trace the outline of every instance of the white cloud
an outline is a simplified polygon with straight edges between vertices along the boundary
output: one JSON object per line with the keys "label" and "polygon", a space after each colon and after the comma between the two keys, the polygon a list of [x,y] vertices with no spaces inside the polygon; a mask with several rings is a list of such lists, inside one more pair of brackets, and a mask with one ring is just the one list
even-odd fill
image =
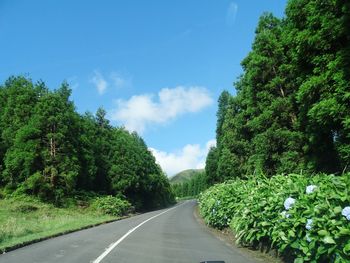
{"label": "white cloud", "polygon": [[205,160],[208,152],[211,146],[216,144],[215,139],[207,142],[206,146],[202,147],[197,144],[188,144],[179,151],[170,153],[158,150],[153,148],[149,148],[151,152],[152,152],[156,159],[158,164],[162,167],[163,171],[169,176],[171,176],[181,171],[188,169],[203,169],[205,166]]}
{"label": "white cloud", "polygon": [[115,87],[119,89],[129,87],[131,86],[131,78],[127,78],[122,75],[121,74],[116,72],[112,72],[110,75],[110,79],[111,79]]}
{"label": "white cloud", "polygon": [[207,153],[211,147],[216,147],[216,139],[211,139],[213,140],[209,140],[206,144],[206,147]]}
{"label": "white cloud", "polygon": [[233,26],[235,22],[238,10],[238,4],[234,2],[231,2],[227,10],[226,18],[226,22],[228,26]]}
{"label": "white cloud", "polygon": [[94,72],[94,76],[91,78],[90,82],[91,82],[96,86],[97,90],[100,95],[104,94],[107,88],[108,84],[108,83],[103,76],[99,71],[95,70]]}
{"label": "white cloud", "polygon": [[213,100],[210,96],[208,90],[202,87],[189,87],[179,86],[172,89],[168,88],[164,88],[158,93],[158,97],[155,101],[154,95],[149,94],[137,95],[133,96],[128,100],[118,100],[116,109],[111,110],[109,114],[111,119],[112,120],[121,122],[128,130],[135,131],[142,133],[148,125],[155,124],[163,124],[175,118],[180,115],[187,113],[195,113],[212,104]]}
{"label": "white cloud", "polygon": [[206,144],[205,150],[204,148],[203,151],[204,154],[202,155],[204,156],[201,161],[197,164],[197,169],[201,169],[205,167],[205,163],[206,157],[211,147],[217,146],[216,145],[216,139],[211,139],[213,140],[209,140]]}

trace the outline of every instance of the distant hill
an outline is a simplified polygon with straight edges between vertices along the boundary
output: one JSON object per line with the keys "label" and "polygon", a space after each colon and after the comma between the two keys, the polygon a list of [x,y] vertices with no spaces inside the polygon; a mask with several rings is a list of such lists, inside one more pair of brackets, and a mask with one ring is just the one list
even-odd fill
{"label": "distant hill", "polygon": [[169,180],[171,184],[175,184],[182,183],[188,181],[193,177],[198,174],[204,171],[204,169],[189,169],[187,170],[181,171],[181,172],[171,177]]}

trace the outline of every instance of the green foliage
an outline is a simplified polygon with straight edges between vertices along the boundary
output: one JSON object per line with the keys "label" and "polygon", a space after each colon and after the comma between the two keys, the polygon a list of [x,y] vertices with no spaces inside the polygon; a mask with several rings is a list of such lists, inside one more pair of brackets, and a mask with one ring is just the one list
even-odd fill
{"label": "green foliage", "polygon": [[196,196],[207,188],[207,180],[206,175],[204,171],[198,170],[194,176],[193,176],[188,180],[184,181],[181,183],[175,183],[171,185],[173,193],[174,193],[177,198],[192,197],[196,197]]}
{"label": "green foliage", "polygon": [[191,180],[191,178],[203,172],[203,170],[201,169],[189,169],[180,172],[173,176],[169,178],[169,182],[172,184],[177,184],[185,182]]}
{"label": "green foliage", "polygon": [[220,96],[218,100],[217,122],[216,135],[217,144],[220,145],[220,141],[222,137],[223,133],[223,125],[225,118],[225,117],[229,103],[230,98],[231,96],[229,92],[225,90],[220,94]]}
{"label": "green foliage", "polygon": [[19,194],[29,194],[37,196],[41,199],[62,206],[79,191],[93,191],[100,194],[125,196],[137,209],[142,210],[163,207],[174,202],[174,198],[168,181],[141,137],[134,133],[130,133],[124,129],[111,126],[106,118],[106,111],[101,108],[98,109],[95,116],[89,113],[81,116],[76,112],[74,104],[70,99],[71,91],[67,83],[63,83],[57,90],[50,91],[42,82],[33,85],[32,80],[22,77],[10,77],[0,89],[0,187],[4,189],[5,196],[12,193]]}
{"label": "green foliage", "polygon": [[308,166],[312,169],[327,171],[332,171],[343,169],[348,165],[348,153],[342,149],[348,149],[349,139],[347,135],[348,129],[346,123],[350,113],[347,105],[349,101],[349,30],[346,24],[350,18],[350,11],[349,4],[344,1],[326,1],[320,5],[313,1],[290,1],[286,9],[287,14],[285,36],[291,48],[288,50],[290,58],[294,61],[292,69],[294,75],[300,76],[295,81],[294,85],[298,87],[296,94],[297,102],[300,106],[299,120],[302,125],[301,129],[307,135],[308,144],[305,150],[308,156]]}
{"label": "green foliage", "polygon": [[218,171],[217,173],[218,165],[218,161],[219,155],[218,148],[216,147],[210,147],[206,160],[205,169],[205,173],[210,176],[207,177],[207,181],[209,185],[213,185],[215,183],[220,181],[218,177]]}
{"label": "green foliage", "polygon": [[103,213],[115,216],[121,216],[125,215],[130,212],[132,212],[132,207],[130,203],[126,200],[113,196],[107,196],[99,197],[92,203],[92,207],[102,212]]}
{"label": "green foliage", "polygon": [[[350,204],[350,173],[339,176],[321,174],[313,176],[293,174],[287,176],[279,175],[269,178],[262,176],[251,177],[247,180],[237,179],[213,186],[203,193],[199,199],[201,213],[207,223],[215,227],[222,228],[230,226],[236,234],[237,241],[243,245],[256,246],[260,243],[277,249],[282,253],[295,256],[297,262],[348,262],[350,258],[349,248],[350,232],[350,221],[342,213],[342,209]],[[287,198],[295,198],[295,203],[287,210],[284,205]],[[305,188],[310,185],[316,186],[313,192],[307,193]],[[312,224],[307,223],[311,218]]]}
{"label": "green foliage", "polygon": [[27,178],[17,189],[15,193],[19,195],[23,194],[34,195],[39,197],[39,198],[48,200],[52,199],[52,194],[53,196],[52,190],[53,190],[51,186],[50,187],[50,182],[48,178],[44,177],[41,173],[37,172]]}
{"label": "green foliage", "polygon": [[6,247],[9,247],[38,239],[43,238],[73,230],[77,230],[90,225],[93,225],[117,218],[114,216],[103,214],[95,209],[91,209],[85,206],[75,205],[63,208],[59,208],[51,204],[45,203],[32,196],[18,195],[0,200],[0,252],[6,251]]}
{"label": "green foliage", "polygon": [[[235,84],[236,95],[227,97],[227,92],[223,92],[219,100],[217,130],[217,148],[211,150],[208,155],[206,168],[209,184],[227,181],[208,189],[200,198],[200,206],[201,212],[208,224],[220,228],[229,226],[236,232],[239,243],[256,246],[260,243],[276,248],[281,252],[295,257],[295,262],[350,262],[350,234],[349,221],[341,214],[342,208],[350,205],[349,192],[350,186],[349,173],[341,176],[325,175],[310,176],[309,174],[323,172],[340,174],[349,171],[350,149],[350,26],[350,3],[344,1],[290,0],[287,5],[285,18],[279,19],[267,13],[260,18],[251,51],[242,62],[243,74]],[[283,204],[288,197],[296,199],[295,203],[291,209],[284,211]],[[305,193],[305,188],[309,185],[317,185],[316,191],[310,194]],[[303,170],[306,175],[292,174]],[[261,172],[266,176],[258,176]]]}
{"label": "green foliage", "polygon": [[243,178],[248,174],[259,172],[271,176],[277,173],[314,172],[339,173],[349,170],[350,146],[350,5],[347,1],[290,0],[287,5],[285,18],[279,19],[268,13],[262,15],[257,26],[252,49],[242,62],[243,73],[235,84],[236,96],[231,96],[225,91],[221,94],[218,105],[216,134],[217,140],[217,150],[208,155],[208,183],[222,182],[228,179],[238,177]]}
{"label": "green foliage", "polygon": [[113,135],[114,152],[112,154],[110,158],[112,162],[108,175],[111,180],[112,188],[115,193],[120,193],[127,197],[135,205],[136,209],[150,209],[163,207],[174,202],[174,198],[171,192],[169,181],[156,163],[154,157],[147,147],[142,138],[135,133],[130,134],[125,129],[115,129]]}

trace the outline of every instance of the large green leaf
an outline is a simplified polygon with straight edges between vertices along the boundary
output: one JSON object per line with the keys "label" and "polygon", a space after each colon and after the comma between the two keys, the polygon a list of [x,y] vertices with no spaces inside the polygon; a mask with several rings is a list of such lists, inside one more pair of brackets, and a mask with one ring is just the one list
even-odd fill
{"label": "large green leaf", "polygon": [[328,231],[324,230],[319,230],[318,233],[318,235],[322,236],[326,236],[329,235]]}
{"label": "large green leaf", "polygon": [[350,241],[344,246],[343,250],[344,254],[345,254],[349,256],[350,256]]}
{"label": "large green leaf", "polygon": [[326,244],[335,244],[335,243],[334,239],[330,236],[326,236],[323,238],[323,242]]}

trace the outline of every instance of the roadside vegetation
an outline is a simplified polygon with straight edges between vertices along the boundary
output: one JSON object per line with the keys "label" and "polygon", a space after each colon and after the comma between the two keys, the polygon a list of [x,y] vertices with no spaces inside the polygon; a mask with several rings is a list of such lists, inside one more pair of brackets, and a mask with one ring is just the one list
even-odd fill
{"label": "roadside vegetation", "polygon": [[226,91],[222,92],[218,104],[216,137],[217,146],[210,149],[206,162],[207,185],[211,187],[199,196],[200,212],[208,224],[219,229],[230,227],[241,245],[253,247],[265,247],[278,250],[288,262],[350,262],[350,103],[350,5],[347,1],[288,0],[284,18],[280,19],[268,13],[262,15],[256,29],[256,35],[250,52],[242,62],[243,73],[235,84],[236,94],[232,95]]}
{"label": "roadside vegetation", "polygon": [[8,78],[0,88],[0,248],[58,233],[117,218],[133,210],[142,211],[164,207],[175,202],[169,182],[141,137],[136,133],[131,133],[121,127],[113,127],[106,118],[106,113],[101,107],[94,115],[88,112],[82,115],[77,112],[70,98],[71,91],[67,83],[63,83],[57,90],[50,89],[41,81],[34,83],[28,78],[21,76]]}
{"label": "roadside vegetation", "polygon": [[246,179],[237,179],[216,185],[203,193],[199,199],[200,212],[207,224],[220,229],[229,227],[236,233],[237,241],[241,244],[257,248],[262,247],[278,250],[281,256],[285,258],[295,258],[295,262],[350,262],[350,173],[339,176],[321,174],[313,176],[295,174],[283,175],[277,175],[270,178],[256,175]]}
{"label": "roadside vegetation", "polygon": [[133,211],[132,206],[127,202],[115,197],[97,197],[94,195],[85,193],[84,196],[80,195],[66,200],[64,207],[57,207],[50,203],[44,202],[32,196],[18,196],[0,200],[0,251],[5,251],[13,246],[29,243],[32,241],[64,233],[116,219]]}
{"label": "roadside vegetation", "polygon": [[104,195],[118,196],[130,202],[138,210],[144,210],[163,207],[174,201],[168,180],[156,163],[154,157],[141,137],[135,133],[131,133],[120,127],[113,127],[106,118],[106,113],[102,108],[98,109],[95,115],[88,113],[81,115],[76,112],[74,104],[69,98],[71,91],[67,83],[63,83],[59,89],[51,90],[42,82],[33,83],[30,79],[20,76],[9,78],[0,88],[0,195],[5,198],[12,195],[31,195],[58,206],[65,206],[64,202],[70,197],[75,196],[77,192],[92,192]]}
{"label": "roadside vegetation", "polygon": [[188,169],[183,171],[182,171],[169,178],[169,179],[170,184],[179,184],[188,181],[193,177],[205,171],[203,170],[205,169]]}
{"label": "roadside vegetation", "polygon": [[184,200],[196,198],[198,194],[205,190],[207,187],[207,180],[206,176],[205,171],[199,170],[193,174],[185,180],[181,180],[179,183],[179,180],[175,180],[175,183],[172,183],[172,181],[170,181],[172,190],[177,200]]}

